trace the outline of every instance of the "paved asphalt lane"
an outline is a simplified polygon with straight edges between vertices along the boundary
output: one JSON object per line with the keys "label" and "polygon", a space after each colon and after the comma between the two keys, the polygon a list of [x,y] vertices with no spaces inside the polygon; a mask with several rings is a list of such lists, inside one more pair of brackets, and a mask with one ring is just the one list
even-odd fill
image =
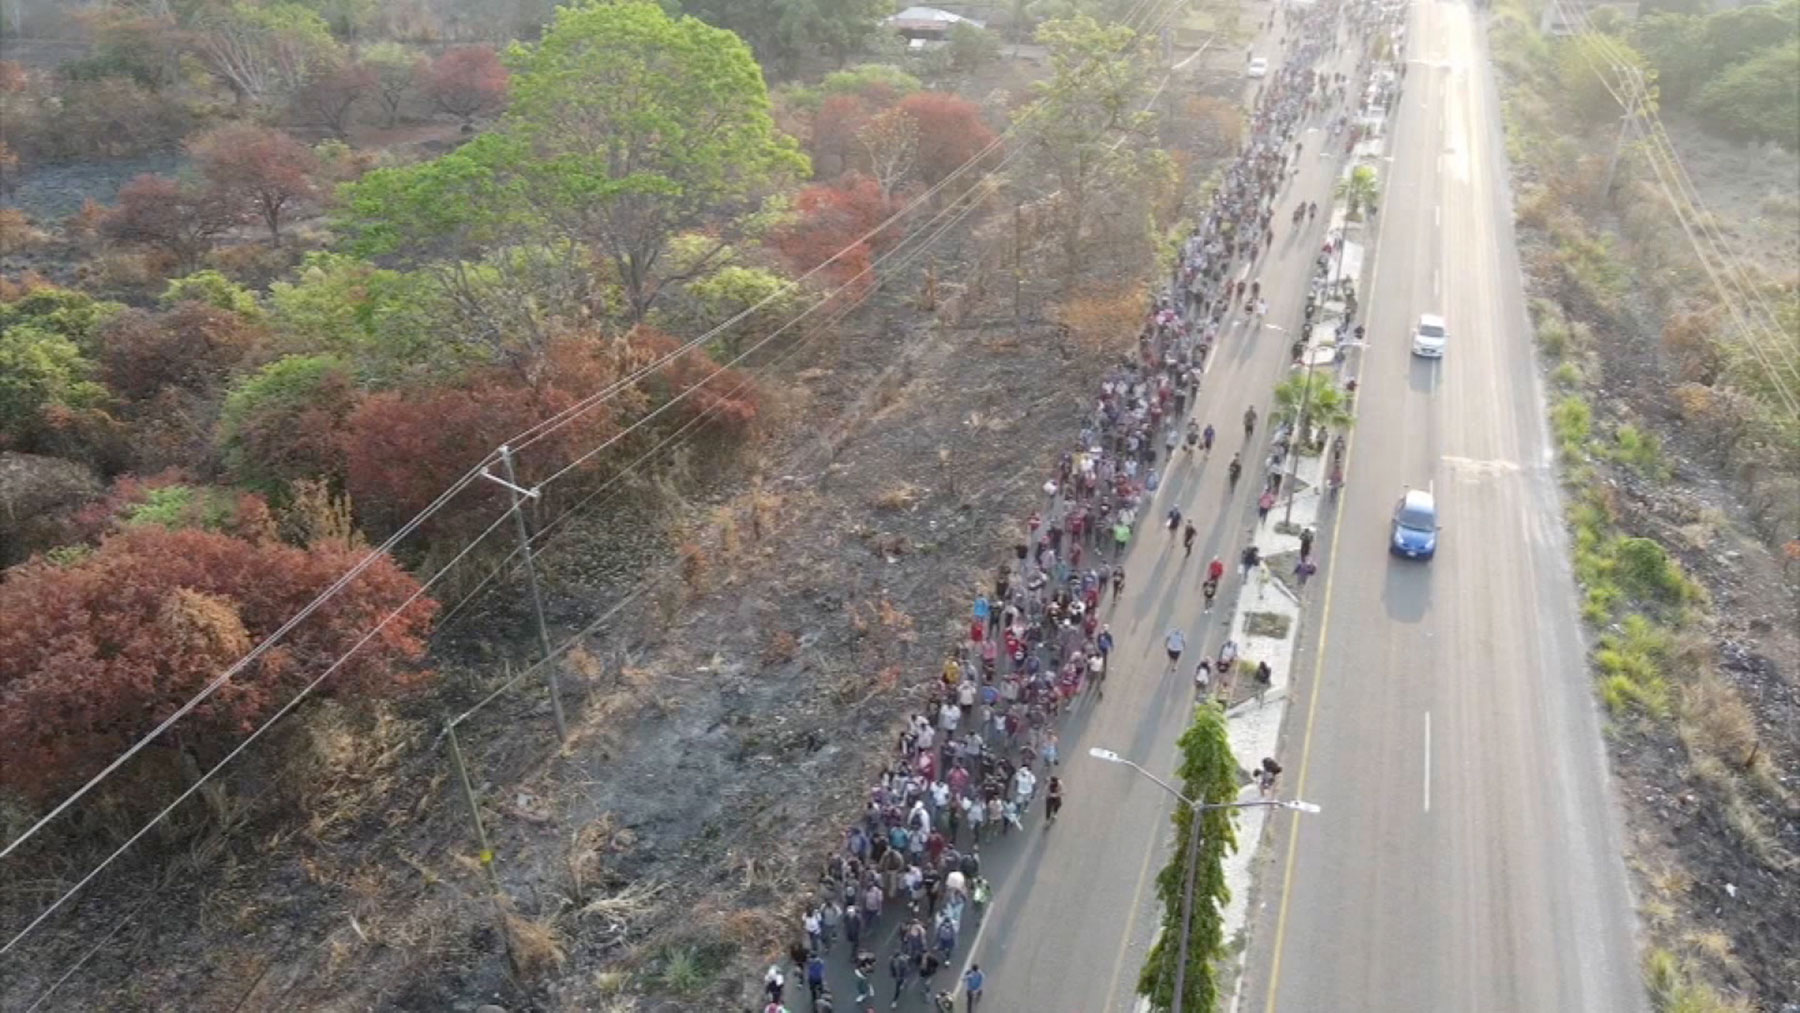
{"label": "paved asphalt lane", "polygon": [[[1645,1007],[1634,954],[1634,922],[1597,714],[1584,661],[1555,477],[1515,251],[1496,98],[1476,12],[1456,0],[1417,0],[1411,13],[1409,70],[1389,139],[1390,164],[1368,299],[1370,337],[1340,519],[1328,546],[1326,600],[1283,740],[1292,792],[1325,808],[1302,827],[1279,820],[1273,862],[1262,868],[1242,1010],[1626,1011]],[[1387,555],[1388,516],[1406,486],[1435,488],[1443,530],[1436,560],[1420,563]],[[1445,314],[1452,339],[1441,363],[1410,356],[1408,331],[1422,311]]]}
{"label": "paved asphalt lane", "polygon": [[[1216,347],[1192,416],[1220,433],[1210,459],[1181,451],[1125,559],[1128,578],[1124,594],[1105,616],[1120,643],[1104,701],[1086,703],[1062,733],[1061,751],[1068,801],[1055,827],[1027,824],[1033,838],[1018,861],[996,875],[994,902],[971,954],[989,977],[983,1009],[1045,1013],[1110,1013],[1133,1009],[1137,974],[1157,926],[1154,876],[1170,854],[1172,800],[1161,788],[1123,768],[1097,763],[1084,754],[1096,745],[1140,761],[1159,776],[1172,777],[1176,740],[1190,719],[1192,667],[1203,653],[1216,654],[1237,588],[1235,561],[1254,524],[1254,497],[1263,474],[1267,426],[1260,421],[1236,491],[1228,490],[1226,463],[1243,446],[1242,414],[1251,405],[1267,420],[1272,388],[1287,372],[1289,346],[1298,330],[1311,262],[1325,239],[1325,216],[1295,231],[1286,215],[1303,198],[1326,204],[1340,160],[1318,158],[1325,134],[1307,131],[1301,168],[1277,202],[1275,250],[1253,272],[1272,296],[1268,325],[1248,338],[1240,317]],[[1171,505],[1177,505],[1203,532],[1190,559],[1160,523]],[[1231,567],[1213,613],[1202,615],[1201,586],[1207,561],[1217,554]],[[1174,626],[1184,629],[1189,645],[1180,674],[1169,674],[1162,639]]]}

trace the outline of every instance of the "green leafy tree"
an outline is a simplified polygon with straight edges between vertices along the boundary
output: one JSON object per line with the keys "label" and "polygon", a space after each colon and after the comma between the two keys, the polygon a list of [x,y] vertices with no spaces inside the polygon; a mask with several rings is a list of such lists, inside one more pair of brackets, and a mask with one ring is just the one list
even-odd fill
{"label": "green leafy tree", "polygon": [[725,332],[720,345],[729,357],[734,357],[767,336],[804,307],[809,297],[798,288],[783,289],[791,283],[789,279],[773,271],[761,268],[729,265],[689,284],[684,292],[695,308],[696,323],[705,329],[718,325],[768,300]]}
{"label": "green leafy tree", "polygon": [[1708,47],[1705,18],[1682,13],[1659,13],[1639,20],[1632,28],[1632,41],[1655,71],[1660,95],[1671,104],[1682,105],[1717,69]]}
{"label": "green leafy tree", "polygon": [[102,413],[109,397],[105,387],[92,378],[96,367],[68,337],[28,324],[0,327],[0,447],[25,452],[44,452],[57,446],[57,431],[80,423],[83,417]]}
{"label": "green leafy tree", "polygon": [[1356,166],[1350,175],[1337,183],[1335,190],[1338,197],[1346,201],[1346,217],[1351,220],[1359,220],[1373,207],[1380,194],[1380,190],[1375,170],[1368,166]]}
{"label": "green leafy tree", "polygon": [[218,309],[230,311],[249,320],[262,320],[265,314],[254,293],[228,278],[217,270],[206,269],[171,280],[159,298],[160,305],[166,309],[186,301],[197,301]]}
{"label": "green leafy tree", "polygon": [[1023,118],[1023,127],[1039,166],[1058,184],[1052,203],[1053,224],[1061,247],[1065,285],[1074,285],[1092,259],[1087,247],[1094,224],[1105,217],[1128,217],[1121,210],[1143,194],[1145,180],[1158,162],[1147,146],[1150,114],[1142,110],[1153,61],[1143,41],[1127,26],[1100,23],[1084,15],[1042,24],[1036,40],[1048,48],[1051,76],[1036,85],[1036,99]]}
{"label": "green leafy tree", "polygon": [[1800,0],[1785,0],[1777,4],[1752,4],[1719,11],[1706,18],[1706,32],[1708,55],[1720,71],[1758,52],[1793,41],[1800,36]]}
{"label": "green leafy tree", "polygon": [[85,351],[93,351],[96,334],[110,320],[127,309],[122,303],[98,300],[83,292],[51,286],[32,288],[19,298],[9,302],[0,302],[0,330],[10,330],[15,327],[28,326],[66,338]]}
{"label": "green leafy tree", "polygon": [[1611,91],[1621,89],[1619,65],[1644,72],[1649,66],[1643,55],[1622,39],[1590,35],[1567,38],[1559,43],[1557,51],[1557,73],[1566,106],[1583,124],[1590,125],[1617,120],[1624,110]]}
{"label": "green leafy tree", "polygon": [[363,52],[363,62],[374,74],[373,95],[383,114],[384,125],[390,127],[396,125],[402,112],[412,98],[418,94],[423,59],[396,42],[382,42],[366,48]]}
{"label": "green leafy tree", "polygon": [[314,10],[297,3],[279,2],[262,4],[241,2],[203,6],[188,29],[194,48],[214,75],[226,84],[240,101],[260,103],[288,95],[303,85],[314,66],[336,59],[339,48],[325,19]]}
{"label": "green leafy tree", "polygon": [[683,12],[735,33],[751,45],[757,57],[785,76],[793,75],[808,56],[827,52],[840,67],[876,28],[878,19],[895,11],[893,5],[885,0],[684,0],[678,5]]}
{"label": "green leafy tree", "polygon": [[[1237,847],[1233,809],[1215,809],[1196,813],[1188,805],[1178,805],[1173,815],[1176,846],[1174,855],[1158,875],[1157,886],[1163,905],[1162,929],[1140,973],[1137,989],[1156,1011],[1172,1009],[1184,920],[1188,923],[1187,961],[1183,983],[1183,1008],[1194,1012],[1217,1009],[1218,983],[1214,968],[1225,954],[1222,910],[1230,897],[1223,870],[1223,858]],[[1181,757],[1178,769],[1183,796],[1204,804],[1234,801],[1238,792],[1237,765],[1230,748],[1223,712],[1214,705],[1198,706],[1193,722],[1178,742]],[[1195,855],[1191,908],[1186,901],[1189,847],[1195,819],[1199,821],[1199,840]],[[1185,920],[1184,908],[1192,910]]]}
{"label": "green leafy tree", "polygon": [[294,481],[321,480],[334,484],[342,482],[346,461],[340,433],[357,402],[357,390],[346,365],[331,356],[291,356],[276,360],[240,381],[226,396],[219,418],[215,444],[227,472],[235,482],[266,494],[281,495]]}
{"label": "green leafy tree", "polygon": [[1322,426],[1339,432],[1350,427],[1354,419],[1346,395],[1329,372],[1310,372],[1301,370],[1295,372],[1277,386],[1274,392],[1275,406],[1274,416],[1278,421],[1296,423],[1296,429],[1304,430],[1307,426]]}
{"label": "green leafy tree", "polygon": [[558,233],[589,244],[611,263],[623,288],[630,320],[641,322],[664,286],[685,279],[663,275],[658,266],[671,236],[733,209],[744,210],[760,191],[783,179],[804,175],[808,165],[791,140],[775,131],[765,81],[746,46],[733,35],[690,17],[673,19],[651,2],[562,7],[540,45],[530,49],[515,47],[508,57],[515,73],[513,106],[501,130],[529,157],[499,168],[520,177],[520,192]]}
{"label": "green leafy tree", "polygon": [[327,354],[350,364],[361,381],[379,386],[444,377],[468,364],[453,342],[443,339],[444,316],[438,289],[427,276],[378,267],[348,254],[317,252],[308,255],[292,280],[271,284],[269,296],[273,324],[284,350],[304,355]]}
{"label": "green leafy tree", "polygon": [[998,36],[985,29],[964,23],[957,23],[952,26],[948,34],[947,47],[951,68],[960,73],[971,73],[991,64],[1000,56],[1001,43]]}
{"label": "green leafy tree", "polygon": [[1800,41],[1765,49],[1714,78],[1699,93],[1693,106],[1710,127],[1731,138],[1748,141],[1773,141],[1789,151],[1800,151],[1800,93],[1794,86],[1800,79]]}

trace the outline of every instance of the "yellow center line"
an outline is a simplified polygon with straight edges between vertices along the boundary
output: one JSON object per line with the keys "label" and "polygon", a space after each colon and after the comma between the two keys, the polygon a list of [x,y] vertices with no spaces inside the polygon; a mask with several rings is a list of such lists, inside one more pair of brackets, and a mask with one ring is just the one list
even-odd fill
{"label": "yellow center line", "polygon": [[[1311,747],[1318,699],[1322,694],[1323,664],[1325,660],[1336,570],[1335,562],[1340,544],[1340,534],[1349,494],[1347,488],[1340,491],[1336,517],[1334,518],[1320,621],[1320,628],[1302,738],[1301,757],[1295,785],[1296,797],[1305,799]],[[1287,917],[1301,820],[1289,820],[1289,841],[1283,868],[1272,957],[1266,991],[1265,1012],[1275,1013]],[[1369,258],[1372,264],[1364,307],[1372,304],[1380,267],[1379,250],[1383,236],[1378,236]],[[1368,397],[1370,345],[1365,344],[1358,371],[1358,400]],[[1344,472],[1349,475],[1358,430],[1353,424],[1347,437],[1344,458]],[[1394,174],[1391,161],[1383,185],[1380,207],[1389,208],[1387,195]],[[1293,691],[1290,674],[1290,700]]]}

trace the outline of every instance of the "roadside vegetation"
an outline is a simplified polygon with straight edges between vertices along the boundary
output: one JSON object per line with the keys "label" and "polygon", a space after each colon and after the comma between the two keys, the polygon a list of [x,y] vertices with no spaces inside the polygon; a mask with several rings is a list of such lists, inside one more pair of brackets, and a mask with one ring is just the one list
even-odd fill
{"label": "roadside vegetation", "polygon": [[[1791,832],[1800,749],[1790,704],[1800,653],[1795,642],[1796,558],[1800,558],[1800,424],[1790,400],[1800,380],[1782,367],[1800,357],[1800,298],[1791,262],[1736,264],[1729,288],[1717,279],[1718,242],[1695,249],[1682,224],[1697,215],[1687,189],[1669,189],[1676,166],[1663,134],[1638,133],[1609,176],[1609,149],[1623,110],[1606,87],[1640,70],[1664,113],[1740,141],[1796,147],[1792,68],[1800,31],[1793,2],[1706,14],[1650,9],[1633,25],[1602,8],[1587,34],[1553,41],[1536,32],[1536,11],[1514,1],[1498,5],[1491,34],[1502,78],[1522,256],[1532,291],[1531,313],[1550,382],[1549,420],[1565,481],[1571,546],[1598,694],[1609,716],[1614,770],[1621,777],[1640,907],[1648,932],[1644,974],[1652,999],[1661,1011],[1746,1010],[1795,998],[1798,845]],[[1739,230],[1713,219],[1713,235],[1738,236]],[[1767,312],[1756,328],[1741,326],[1745,314]]]}
{"label": "roadside vegetation", "polygon": [[[784,693],[739,696],[680,764],[719,751],[704,798],[764,788],[763,753],[781,753],[821,808],[876,755],[810,768],[777,731],[796,698],[833,705],[819,720],[865,731],[897,716],[921,666],[914,632],[962,570],[944,554],[952,524],[984,509],[1000,468],[953,441],[999,428],[990,391],[1020,386],[1011,364],[1095,364],[1131,345],[1145,278],[1182,232],[1187,197],[1243,132],[1231,100],[1188,87],[1144,113],[1163,64],[1113,0],[1020,5],[1004,33],[962,29],[920,55],[874,25],[887,6],[863,1],[814,5],[285,0],[116,3],[70,11],[52,2],[12,5],[0,75],[0,630],[0,844],[8,843],[365,558],[358,578],[9,861],[44,875],[0,896],[4,940],[313,684],[319,693],[129,850],[88,902],[20,949],[35,972],[79,967],[93,918],[126,918],[128,940],[165,939],[187,1003],[274,1002],[257,987],[411,996],[424,1009],[503,989],[523,1002],[555,986],[624,1008],[635,994],[718,1005],[742,969],[785,944],[783,900],[812,841],[749,816],[722,828],[693,794],[644,796],[610,764],[695,734],[664,725],[719,703],[673,628],[731,614],[711,635],[723,655],[753,635],[746,665]],[[558,751],[537,681],[518,682],[539,653],[500,486],[466,471],[520,434],[516,483],[543,491],[526,505],[571,709],[571,746]],[[791,474],[824,474],[873,417],[905,411],[921,374],[951,376],[934,445],[896,453],[885,494],[775,487]],[[443,714],[499,702],[463,728],[478,804],[503,858],[487,865],[443,753]],[[768,854],[704,862],[635,828],[678,821],[698,840],[757,834]],[[289,959],[250,937],[278,880],[303,897],[279,916],[309,946]],[[818,588],[764,579],[810,548],[799,519],[852,547],[813,569]],[[861,590],[861,548],[887,568],[904,555],[938,572],[907,591]],[[58,1001],[93,1009],[117,998],[98,964],[73,976]],[[820,594],[839,601],[851,625],[822,635],[800,624]],[[291,959],[293,972],[246,985],[238,971]],[[138,978],[133,1001],[173,1003],[157,979]],[[967,346],[985,361],[932,372],[933,361]],[[1036,50],[1039,63],[1003,51],[1003,33]],[[533,831],[567,818],[567,839],[538,840]],[[916,238],[951,236],[923,260]]]}

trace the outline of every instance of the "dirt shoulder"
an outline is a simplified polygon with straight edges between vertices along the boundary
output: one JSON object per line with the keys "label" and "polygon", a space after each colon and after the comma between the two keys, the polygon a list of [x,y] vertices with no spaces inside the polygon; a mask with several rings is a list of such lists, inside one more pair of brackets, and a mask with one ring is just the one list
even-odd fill
{"label": "dirt shoulder", "polygon": [[[1611,200],[1595,199],[1609,138],[1573,138],[1543,81],[1547,50],[1504,5],[1494,25],[1495,52],[1502,65],[1518,212],[1518,236],[1542,352],[1551,371],[1551,421],[1561,449],[1597,688],[1608,709],[1608,750],[1624,801],[1632,872],[1645,931],[1645,977],[1657,1009],[1779,1009],[1800,999],[1800,659],[1800,564],[1783,557],[1799,451],[1788,436],[1723,432],[1697,413],[1700,407],[1741,397],[1727,377],[1697,378],[1669,338],[1671,323],[1705,303],[1707,293],[1650,168],[1627,153]],[[1733,154],[1707,142],[1693,163],[1696,172],[1726,175],[1728,195],[1711,206],[1746,257],[1775,257],[1768,267],[1781,271],[1793,237],[1764,219],[1792,214],[1800,188],[1757,171],[1733,172]]]}
{"label": "dirt shoulder", "polygon": [[[774,410],[768,441],[747,461],[725,467],[698,448],[687,460],[702,489],[672,535],[626,505],[586,515],[544,559],[554,640],[587,626],[643,576],[651,588],[593,631],[563,667],[572,737],[558,751],[541,685],[523,684],[460,731],[507,908],[497,909],[435,712],[321,720],[306,731],[353,760],[325,779],[318,770],[253,771],[296,795],[307,824],[242,824],[146,893],[144,868],[122,868],[115,894],[99,893],[30,957],[31,974],[0,989],[4,1007],[32,999],[123,916],[132,915],[43,1009],[305,1009],[464,1010],[491,1001],[512,1009],[729,1009],[743,968],[786,945],[786,904],[846,812],[855,811],[889,738],[980,577],[1007,537],[998,519],[1015,516],[1077,424],[1103,353],[1070,345],[1040,321],[1015,338],[1010,313],[972,304],[956,327],[919,308],[920,272],[882,292],[851,328],[768,374]],[[473,703],[506,678],[511,647],[468,636],[445,645],[468,662],[447,672],[451,707]],[[522,585],[496,596],[468,629],[510,629],[530,643]],[[967,276],[970,267],[954,243],[934,253],[939,277]],[[662,580],[651,560],[671,548],[682,561]]]}

